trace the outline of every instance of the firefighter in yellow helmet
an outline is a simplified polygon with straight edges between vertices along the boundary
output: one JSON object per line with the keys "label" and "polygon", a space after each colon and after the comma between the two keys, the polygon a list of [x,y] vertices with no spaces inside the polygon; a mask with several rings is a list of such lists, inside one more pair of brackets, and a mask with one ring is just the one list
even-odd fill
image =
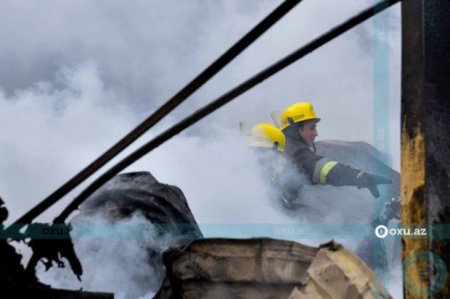
{"label": "firefighter in yellow helmet", "polygon": [[282,165],[284,161],[285,136],[278,128],[273,125],[266,123],[261,123],[252,127],[247,134],[247,145],[254,148],[260,165],[263,169],[264,173],[268,175],[271,184],[273,185],[277,179],[278,176],[281,171]]}
{"label": "firefighter in yellow helmet", "polygon": [[291,165],[287,163],[286,157],[284,153],[285,147],[285,136],[278,128],[271,124],[265,123],[261,123],[252,127],[247,136],[248,145],[255,148],[259,161],[264,173],[268,176],[269,183],[276,192],[276,196],[286,208],[294,208],[294,202],[297,198],[301,187],[301,183],[298,179],[298,174]]}
{"label": "firefighter in yellow helmet", "polygon": [[318,135],[317,130],[317,123],[321,120],[317,116],[311,103],[307,102],[300,102],[290,106],[282,112],[281,121],[281,128],[286,138],[285,153],[296,166],[315,184],[327,184],[337,186],[355,186],[359,188],[368,188],[374,197],[379,197],[378,185],[383,184],[390,184],[392,180],[379,176],[370,174],[358,169],[353,168],[349,166],[341,164],[326,157],[319,156],[315,152],[315,147],[314,143],[315,139]]}

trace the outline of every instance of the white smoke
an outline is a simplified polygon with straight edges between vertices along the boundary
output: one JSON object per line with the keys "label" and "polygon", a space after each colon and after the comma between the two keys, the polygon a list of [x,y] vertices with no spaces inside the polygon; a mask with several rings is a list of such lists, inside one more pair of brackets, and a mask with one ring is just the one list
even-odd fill
{"label": "white smoke", "polygon": [[[5,1],[0,4],[0,38],[3,42],[0,53],[0,99],[0,157],[7,157],[0,160],[0,193],[10,211],[9,223],[16,219],[65,182],[117,141],[272,10],[280,2],[268,1],[224,1],[176,1],[123,3],[119,1],[96,1],[82,4],[78,1],[49,1],[45,3]],[[304,221],[300,215],[287,213],[266,194],[267,186],[250,151],[244,147],[238,131],[238,122],[242,120],[252,123],[270,122],[270,113],[302,100],[311,101],[322,120],[319,126],[320,139],[362,140],[373,144],[373,23],[369,20],[250,91],[173,139],[131,166],[126,171],[148,170],[161,182],[177,185],[183,190],[194,215],[207,236],[279,236],[271,229]],[[279,23],[151,132],[128,149],[127,153],[151,137],[254,73],[369,5],[374,1],[309,1],[305,0]],[[390,128],[390,152],[395,170],[399,168],[400,47],[399,26],[399,5],[390,10],[389,70],[391,106],[389,110]],[[325,218],[327,224],[340,223],[344,217],[337,212],[344,207],[349,213],[353,198],[370,200],[369,194],[361,195],[362,191],[344,188],[353,197],[335,201],[325,196],[337,188],[323,187],[323,205],[336,212],[334,216]],[[121,286],[110,274],[120,269],[120,264],[105,265],[105,272],[85,279],[95,281],[92,290],[109,291],[113,285]],[[38,219],[49,222],[82,188],[78,189]],[[282,235],[288,238],[315,245],[325,240],[319,231],[316,238]],[[130,248],[131,255],[143,257],[143,252]],[[87,276],[93,260],[87,260],[85,267]],[[361,211],[367,201],[355,203]],[[61,287],[66,283],[61,280],[54,286]],[[126,244],[114,244],[120,248]]]}
{"label": "white smoke", "polygon": [[10,97],[0,94],[0,117],[3,129],[0,139],[0,155],[7,158],[1,160],[1,170],[2,174],[1,191],[10,211],[9,221],[14,220],[66,181],[84,166],[95,158],[111,145],[111,141],[120,137],[130,129],[132,114],[128,108],[114,100],[115,95],[104,88],[95,63],[88,62],[71,69],[63,68],[55,76],[53,81],[38,82],[26,89],[18,90]]}
{"label": "white smoke", "polygon": [[98,215],[89,218],[83,217],[78,217],[77,222],[72,224],[73,230],[71,235],[75,245],[75,249],[83,266],[84,273],[80,283],[75,276],[67,267],[63,269],[52,267],[47,272],[41,264],[37,268],[37,274],[42,282],[61,288],[72,289],[81,289],[94,292],[102,291],[113,292],[118,299],[137,298],[146,294],[150,299],[159,288],[164,276],[164,270],[160,253],[170,247],[176,245],[177,239],[163,238],[156,238],[155,231],[146,218],[138,214],[134,214],[131,218],[114,223]]}

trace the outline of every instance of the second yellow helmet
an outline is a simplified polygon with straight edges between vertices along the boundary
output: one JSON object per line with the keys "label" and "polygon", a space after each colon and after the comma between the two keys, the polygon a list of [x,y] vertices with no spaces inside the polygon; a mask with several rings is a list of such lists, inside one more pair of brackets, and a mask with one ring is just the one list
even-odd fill
{"label": "second yellow helmet", "polygon": [[265,123],[261,123],[263,124],[258,124],[252,127],[248,134],[248,145],[257,147],[274,148],[281,152],[284,152],[285,144],[285,136],[278,128],[271,124]]}

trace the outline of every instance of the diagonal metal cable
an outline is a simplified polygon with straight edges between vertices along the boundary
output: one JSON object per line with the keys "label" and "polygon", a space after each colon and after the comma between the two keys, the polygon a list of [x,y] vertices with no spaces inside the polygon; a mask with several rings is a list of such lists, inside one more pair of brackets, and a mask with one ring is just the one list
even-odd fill
{"label": "diagonal metal cable", "polygon": [[30,222],[39,215],[63,197],[118,154],[179,105],[205,83],[250,45],[259,37],[284,16],[302,0],[286,0],[260,22],[229,49],[195,78],[134,129],[93,162],[38,204],[14,222],[16,227],[20,227]]}
{"label": "diagonal metal cable", "polygon": [[184,119],[154,138],[120,161],[93,182],[72,201],[55,220],[55,222],[62,223],[83,201],[115,175],[146,154],[190,126],[221,107],[268,78],[308,54],[340,35],[363,22],[376,14],[381,12],[401,0],[384,0],[373,6],[364,10],[358,14],[330,30],[309,43],[293,52],[250,78]]}

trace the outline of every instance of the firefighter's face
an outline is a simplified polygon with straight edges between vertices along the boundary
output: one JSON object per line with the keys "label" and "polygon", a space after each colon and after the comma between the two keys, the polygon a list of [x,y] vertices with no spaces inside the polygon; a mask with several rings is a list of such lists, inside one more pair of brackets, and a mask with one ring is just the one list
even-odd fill
{"label": "firefighter's face", "polygon": [[317,129],[317,121],[306,121],[301,127],[299,130],[299,134],[301,135],[308,145],[309,146],[313,146],[314,141],[317,136],[318,136]]}

